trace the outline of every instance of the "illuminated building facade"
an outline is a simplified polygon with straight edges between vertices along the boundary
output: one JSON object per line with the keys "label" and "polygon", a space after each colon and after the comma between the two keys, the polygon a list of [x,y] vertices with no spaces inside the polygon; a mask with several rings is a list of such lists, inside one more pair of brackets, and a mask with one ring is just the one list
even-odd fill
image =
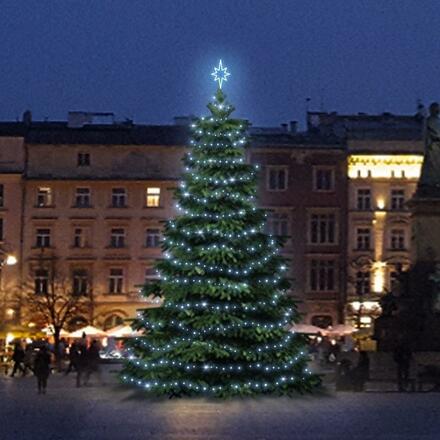
{"label": "illuminated building facade", "polygon": [[[181,174],[181,159],[187,143],[187,118],[178,118],[175,125],[149,126],[114,122],[110,114],[100,114],[98,123],[93,122],[93,114],[76,113],[70,115],[68,122],[44,122],[0,123],[0,205],[1,249],[4,255],[15,254],[19,263],[13,266],[3,266],[0,278],[2,316],[28,323],[32,318],[17,300],[23,288],[44,287],[47,276],[38,266],[42,259],[55,258],[73,290],[92,291],[95,305],[89,316],[79,316],[71,324],[71,328],[86,322],[107,328],[135,315],[136,308],[156,305],[140,299],[138,291],[144,280],[155,276],[153,265],[156,259],[161,258],[160,239],[163,222],[175,214],[172,192]],[[292,294],[299,300],[304,322],[324,327],[342,322],[368,327],[379,310],[377,301],[395,282],[399,271],[409,265],[410,224],[406,202],[414,192],[422,161],[421,121],[418,117],[385,115],[374,116],[360,115],[350,116],[322,113],[308,113],[308,131],[298,134],[294,123],[273,129],[251,128],[251,145],[246,152],[248,161],[261,165],[258,201],[261,206],[270,210],[267,226],[268,233],[288,237],[282,253],[292,261],[289,274],[293,282]]]}
{"label": "illuminated building facade", "polygon": [[408,268],[410,256],[410,214],[406,203],[414,193],[421,169],[423,158],[423,115],[404,116],[387,113],[379,115],[369,115],[361,113],[354,115],[340,115],[336,113],[309,112],[307,116],[308,131],[323,136],[333,136],[344,140],[346,150],[347,196],[347,229],[345,321],[357,327],[371,328],[374,318],[380,313],[379,300],[384,293],[392,289],[396,282],[400,271]]}

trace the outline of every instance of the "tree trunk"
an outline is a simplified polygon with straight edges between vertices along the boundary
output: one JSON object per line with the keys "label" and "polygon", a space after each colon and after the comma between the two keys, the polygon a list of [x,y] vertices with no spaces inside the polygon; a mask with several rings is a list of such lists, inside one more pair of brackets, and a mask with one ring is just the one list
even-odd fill
{"label": "tree trunk", "polygon": [[62,356],[60,352],[60,330],[61,330],[58,326],[54,326],[54,352],[57,371],[62,371]]}

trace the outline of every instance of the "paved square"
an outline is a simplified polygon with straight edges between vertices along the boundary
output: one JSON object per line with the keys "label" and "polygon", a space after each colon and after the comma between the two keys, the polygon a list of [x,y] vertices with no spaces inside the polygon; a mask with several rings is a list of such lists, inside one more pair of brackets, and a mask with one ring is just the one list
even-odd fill
{"label": "paved square", "polygon": [[101,386],[94,384],[90,387],[78,389],[74,387],[75,376],[51,375],[47,395],[37,395],[35,378],[0,378],[0,440],[56,440],[108,439],[199,440],[331,440],[438,440],[440,436],[440,393],[411,394],[383,393],[339,393],[326,396],[307,396],[290,399],[286,398],[238,399],[230,401],[213,401],[202,399],[147,399],[131,390],[111,385]]}

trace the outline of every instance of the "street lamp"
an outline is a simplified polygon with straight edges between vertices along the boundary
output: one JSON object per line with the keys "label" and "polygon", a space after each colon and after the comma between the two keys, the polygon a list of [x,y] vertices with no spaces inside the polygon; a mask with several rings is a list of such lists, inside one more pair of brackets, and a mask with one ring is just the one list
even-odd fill
{"label": "street lamp", "polygon": [[16,255],[8,254],[5,259],[3,264],[10,266],[17,264],[18,259],[14,256]]}

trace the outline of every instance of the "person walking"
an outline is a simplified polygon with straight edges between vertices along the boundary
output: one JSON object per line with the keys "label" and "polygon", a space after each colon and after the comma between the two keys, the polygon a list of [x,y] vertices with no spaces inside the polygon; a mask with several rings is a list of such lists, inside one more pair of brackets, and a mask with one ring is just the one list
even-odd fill
{"label": "person walking", "polygon": [[74,342],[70,345],[69,350],[69,364],[67,369],[66,370],[65,375],[67,375],[73,370],[78,371],[78,362],[80,355],[80,349],[79,345],[75,342]]}
{"label": "person walking", "polygon": [[37,354],[35,358],[34,365],[34,373],[37,378],[38,390],[38,394],[46,394],[47,381],[50,373],[50,366],[51,358],[46,346],[43,346]]}
{"label": "person walking", "polygon": [[87,351],[87,367],[85,380],[84,384],[87,385],[91,375],[92,374],[96,373],[100,382],[102,385],[102,381],[100,367],[100,362],[99,345],[97,340],[93,340],[90,346]]}
{"label": "person walking", "polygon": [[23,362],[25,357],[25,353],[22,347],[20,342],[16,342],[14,346],[14,353],[13,351],[12,359],[14,363],[13,369],[10,377],[14,377],[15,373],[19,370],[21,371],[23,376],[25,375],[25,369],[23,365]]}
{"label": "person walking", "polygon": [[81,387],[81,381],[83,377],[87,372],[88,368],[88,361],[87,346],[81,343],[77,345],[77,350],[78,356],[77,354],[76,371],[77,372],[76,379],[76,387]]}
{"label": "person walking", "polygon": [[33,371],[33,356],[34,352],[33,347],[31,344],[27,344],[24,353],[24,360],[23,358],[24,370],[23,375],[27,375],[26,374],[29,369],[32,373]]}
{"label": "person walking", "polygon": [[397,375],[398,391],[405,391],[408,383],[412,354],[410,346],[403,339],[399,339],[396,346],[393,354],[394,360],[397,365]]}

